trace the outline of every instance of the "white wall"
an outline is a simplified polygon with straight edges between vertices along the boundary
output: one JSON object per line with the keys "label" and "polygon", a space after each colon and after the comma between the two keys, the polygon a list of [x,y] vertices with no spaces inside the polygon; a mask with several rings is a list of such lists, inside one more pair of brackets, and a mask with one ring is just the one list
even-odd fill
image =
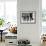
{"label": "white wall", "polygon": [[[42,7],[41,3],[42,5],[42,0],[18,0],[17,3],[17,9],[18,7],[17,12],[18,10],[17,14],[17,18],[18,22],[17,20],[18,30],[18,39],[29,39],[31,43],[40,43],[40,36],[41,32],[40,28],[41,20],[41,11]],[[36,11],[36,24],[20,24],[20,11]],[[36,46],[37,46],[37,45],[36,44]],[[39,45],[38,44],[38,46],[39,46]]]}

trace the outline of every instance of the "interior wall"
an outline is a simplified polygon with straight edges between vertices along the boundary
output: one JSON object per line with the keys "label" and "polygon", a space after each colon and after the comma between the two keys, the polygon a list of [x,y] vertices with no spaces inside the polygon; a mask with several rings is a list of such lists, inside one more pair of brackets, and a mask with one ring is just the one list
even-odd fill
{"label": "interior wall", "polygon": [[[29,42],[35,43],[39,43],[40,41],[40,36],[41,32],[40,28],[41,24],[41,16],[42,4],[42,0],[18,0],[17,3],[17,12],[18,10],[17,15],[17,19],[18,31],[18,39],[27,39],[31,41]],[[20,14],[21,16],[20,11],[36,11],[36,24],[21,24],[20,21]]]}

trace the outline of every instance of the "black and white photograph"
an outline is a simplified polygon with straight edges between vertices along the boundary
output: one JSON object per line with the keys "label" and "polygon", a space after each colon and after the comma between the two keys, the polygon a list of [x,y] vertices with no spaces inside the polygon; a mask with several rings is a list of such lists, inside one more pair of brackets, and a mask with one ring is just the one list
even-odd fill
{"label": "black and white photograph", "polygon": [[20,22],[24,24],[35,24],[36,22],[36,11],[21,11],[20,14]]}

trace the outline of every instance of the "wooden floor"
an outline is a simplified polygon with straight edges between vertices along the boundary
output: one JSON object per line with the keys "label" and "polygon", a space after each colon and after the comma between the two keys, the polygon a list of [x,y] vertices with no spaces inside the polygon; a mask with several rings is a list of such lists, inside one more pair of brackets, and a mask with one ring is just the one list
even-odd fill
{"label": "wooden floor", "polygon": [[[0,46],[5,46],[5,41],[3,41],[1,42],[0,40]],[[31,46],[46,46],[46,42],[45,44],[39,45],[35,44]]]}
{"label": "wooden floor", "polygon": [[5,46],[5,42],[3,41],[2,43],[0,40],[0,46]]}

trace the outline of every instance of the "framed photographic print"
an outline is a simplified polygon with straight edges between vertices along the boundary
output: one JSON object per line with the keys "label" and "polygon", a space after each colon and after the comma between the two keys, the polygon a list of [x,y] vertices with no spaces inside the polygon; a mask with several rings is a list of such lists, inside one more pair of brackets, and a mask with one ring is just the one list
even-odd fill
{"label": "framed photographic print", "polygon": [[35,24],[36,22],[36,11],[21,11],[20,14],[20,23],[23,24]]}

